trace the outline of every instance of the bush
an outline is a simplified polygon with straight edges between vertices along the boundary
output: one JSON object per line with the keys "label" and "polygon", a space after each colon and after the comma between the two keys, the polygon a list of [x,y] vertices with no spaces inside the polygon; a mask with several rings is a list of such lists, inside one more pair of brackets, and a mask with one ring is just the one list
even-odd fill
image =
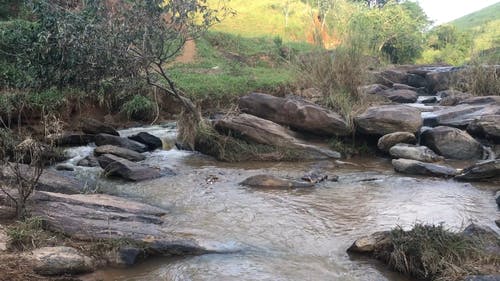
{"label": "bush", "polygon": [[132,99],[124,103],[122,107],[121,112],[125,114],[129,119],[138,120],[144,120],[142,121],[150,120],[154,116],[155,110],[155,103],[148,98],[144,96],[140,95],[135,95]]}

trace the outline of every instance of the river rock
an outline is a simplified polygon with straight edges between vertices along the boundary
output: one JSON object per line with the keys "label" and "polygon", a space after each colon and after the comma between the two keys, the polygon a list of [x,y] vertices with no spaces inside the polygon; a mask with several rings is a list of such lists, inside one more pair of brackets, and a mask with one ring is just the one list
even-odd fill
{"label": "river rock", "polygon": [[408,75],[406,72],[398,70],[392,69],[388,69],[390,70],[385,70],[379,73],[375,74],[377,82],[377,83],[390,87],[392,87],[394,83],[401,84],[406,84],[408,80]]}
{"label": "river rock", "polygon": [[424,116],[424,125],[432,127],[439,126],[448,126],[460,128],[465,128],[473,121],[478,118],[482,116],[491,115],[500,115],[500,105],[491,104],[485,105],[472,105],[462,104],[457,106],[449,107],[445,108],[431,112],[426,113]]}
{"label": "river rock", "polygon": [[[80,182],[74,178],[66,176],[60,172],[56,171],[48,170],[44,170],[39,178],[35,188],[36,190],[45,191],[64,193],[69,194],[73,194],[80,193],[84,191],[84,185]],[[24,177],[29,178],[33,173],[33,168],[27,165],[21,164],[16,164],[19,165],[19,170]],[[15,180],[15,174],[11,168],[4,166],[0,167],[3,171],[8,180]],[[15,163],[10,165],[16,165]]]}
{"label": "river rock", "polygon": [[483,150],[482,145],[466,132],[455,128],[443,126],[439,126],[425,131],[422,135],[421,140],[422,144],[427,146],[437,153],[447,158],[456,159],[482,159],[483,155]]}
{"label": "river rock", "polygon": [[413,133],[405,132],[397,132],[393,133],[387,134],[379,138],[377,146],[381,151],[388,152],[390,148],[399,143],[403,143],[414,144],[416,143],[416,138],[414,134]]}
{"label": "river rock", "polygon": [[394,102],[401,103],[414,103],[417,101],[418,97],[418,93],[415,91],[407,89],[389,89],[387,90],[379,93],[378,95],[385,97]]}
{"label": "river rock", "polygon": [[117,176],[130,181],[141,181],[153,179],[161,177],[162,173],[157,169],[135,163],[130,161],[126,159],[121,158],[111,154],[105,154],[98,157],[98,161],[100,165],[104,170],[105,176]]}
{"label": "river rock", "polygon": [[372,85],[367,85],[359,87],[358,90],[361,94],[369,95],[378,94],[390,88],[380,84],[370,84]]}
{"label": "river rock", "polygon": [[421,161],[406,159],[393,159],[392,164],[394,168],[397,172],[408,174],[417,175],[435,176],[442,177],[451,177],[456,175],[457,173],[456,169],[448,166],[422,162]]}
{"label": "river rock", "polygon": [[408,144],[402,144],[400,143],[390,148],[389,153],[393,158],[399,158],[410,159],[425,162],[436,162],[444,159],[443,157],[439,156],[426,146],[419,146]]}
{"label": "river rock", "polygon": [[100,166],[98,161],[96,157],[93,155],[89,155],[82,159],[77,162],[77,166],[88,167],[98,167]]}
{"label": "river rock", "polygon": [[452,84],[457,78],[461,71],[461,68],[446,68],[437,69],[434,71],[428,72],[425,77],[427,86],[430,93],[437,93],[437,92],[449,89]]}
{"label": "river rock", "polygon": [[240,184],[248,187],[265,188],[308,188],[314,186],[314,182],[300,181],[292,180],[278,177],[270,175],[258,175],[247,178]]}
{"label": "river rock", "polygon": [[441,98],[439,105],[444,106],[454,106],[456,105],[461,101],[471,97],[473,96],[470,94],[455,90],[446,90],[444,91],[440,91],[435,95]]}
{"label": "river rock", "polygon": [[488,226],[479,225],[474,223],[472,223],[463,230],[462,234],[475,240],[480,243],[481,248],[487,253],[496,255],[500,255],[500,234]]}
{"label": "river rock", "polygon": [[107,134],[98,134],[97,136],[96,134],[95,142],[97,146],[110,145],[121,147],[138,152],[140,153],[145,152],[148,150],[147,146],[143,144],[136,141],[121,137]]}
{"label": "river rock", "polygon": [[60,146],[84,146],[95,141],[95,136],[90,134],[74,133],[68,132],[66,133],[53,135],[49,135],[47,138],[51,141]]}
{"label": "river rock", "polygon": [[498,206],[500,207],[500,191],[497,191],[496,194],[496,199],[495,200]]}
{"label": "river rock", "polygon": [[421,75],[412,73],[409,73],[407,79],[407,84],[413,87],[418,88],[427,88],[427,83],[425,79],[425,74]]}
{"label": "river rock", "polygon": [[370,235],[362,237],[358,239],[348,248],[347,252],[357,253],[370,254],[374,252],[375,250],[385,248],[391,244],[391,235],[389,231],[383,231],[381,232],[376,232]]}
{"label": "river rock", "polygon": [[105,134],[119,136],[119,134],[113,127],[103,123],[100,121],[90,118],[82,118],[80,121],[80,127],[83,132],[87,134]]}
{"label": "river rock", "polygon": [[228,116],[216,121],[215,128],[222,133],[229,133],[240,138],[252,143],[263,144],[294,151],[300,153],[302,159],[321,159],[340,158],[340,153],[326,149],[311,145],[305,143],[296,138],[293,132],[271,121],[247,114],[242,114],[235,116]]}
{"label": "river rock", "polygon": [[92,272],[94,269],[94,263],[92,259],[84,255],[74,248],[61,246],[59,247],[45,247],[34,250],[29,257],[34,264],[34,272],[41,275],[64,275],[68,274],[71,275]]}
{"label": "river rock", "polygon": [[419,131],[422,126],[422,118],[419,110],[415,108],[403,105],[384,105],[382,106],[370,107],[362,114],[355,117],[355,122],[360,133],[372,135],[384,135],[396,132],[406,132],[415,133]]}
{"label": "river rock", "polygon": [[462,180],[472,181],[477,180],[483,180],[496,178],[500,178],[500,159],[495,160],[481,161],[466,168],[458,175],[456,177],[457,179]]}
{"label": "river rock", "polygon": [[121,240],[126,239],[130,242],[141,246],[144,255],[164,255],[169,256],[198,255],[208,253],[234,252],[236,249],[195,236],[185,232],[180,233],[175,231],[175,223],[168,220],[171,218],[166,210],[146,204],[119,197],[101,194],[90,194],[68,195],[46,192],[37,192],[33,197],[34,202],[31,213],[41,218],[48,229],[76,239],[85,241],[106,240]]}
{"label": "river rock", "polygon": [[55,166],[56,170],[61,171],[74,171],[74,169],[73,165],[69,164],[59,164]]}
{"label": "river rock", "polygon": [[135,162],[141,161],[145,159],[145,156],[135,151],[121,147],[116,146],[112,145],[104,145],[102,146],[98,146],[94,151],[94,155],[99,156],[105,154],[110,154]]}
{"label": "river rock", "polygon": [[470,134],[485,137],[489,139],[492,139],[496,141],[500,141],[500,115],[489,115],[485,116],[482,116],[474,120],[468,125],[467,130]]}
{"label": "river rock", "polygon": [[163,146],[162,140],[159,138],[146,132],[141,132],[137,134],[132,136],[127,137],[130,139],[138,142],[143,144],[147,146],[148,150],[152,151],[158,149],[162,148]]}
{"label": "river rock", "polygon": [[330,136],[345,136],[350,135],[351,131],[346,121],[339,114],[321,107],[315,104],[300,100],[287,98],[287,99],[260,93],[253,93],[240,98],[239,103],[239,107],[241,111],[279,124],[288,126],[292,129],[319,135]]}
{"label": "river rock", "polygon": [[475,97],[470,97],[459,102],[459,104],[477,105],[496,104],[500,104],[500,96],[473,96]]}

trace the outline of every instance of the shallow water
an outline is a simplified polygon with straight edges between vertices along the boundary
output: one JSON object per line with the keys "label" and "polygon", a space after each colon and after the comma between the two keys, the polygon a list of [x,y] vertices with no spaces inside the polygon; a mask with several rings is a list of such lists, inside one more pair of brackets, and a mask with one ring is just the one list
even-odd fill
{"label": "shallow water", "polygon": [[[140,183],[128,183],[111,181],[95,177],[99,191],[125,196],[167,208],[170,213],[169,223],[178,230],[223,243],[229,247],[236,247],[243,250],[233,254],[216,254],[183,258],[159,258],[148,261],[129,269],[107,269],[88,276],[88,280],[98,279],[107,280],[386,280],[401,281],[410,279],[386,270],[384,266],[372,260],[347,255],[345,251],[357,237],[381,230],[386,230],[398,225],[407,228],[416,222],[442,224],[457,231],[470,222],[476,222],[495,228],[494,220],[499,214],[493,195],[496,187],[489,185],[475,185],[440,179],[401,176],[393,172],[388,159],[354,159],[355,165],[338,165],[331,161],[290,163],[221,163],[199,154],[172,149],[152,152],[143,163],[155,166],[172,168],[177,175]],[[238,183],[250,176],[263,173],[298,178],[313,170],[332,176],[339,176],[339,182],[326,181],[311,189],[289,190],[265,190],[242,187]],[[176,132],[171,129],[147,130],[165,139],[172,139]],[[83,178],[97,174],[98,169],[77,168],[77,173]],[[91,150],[84,148],[72,148],[76,159],[82,157]]]}

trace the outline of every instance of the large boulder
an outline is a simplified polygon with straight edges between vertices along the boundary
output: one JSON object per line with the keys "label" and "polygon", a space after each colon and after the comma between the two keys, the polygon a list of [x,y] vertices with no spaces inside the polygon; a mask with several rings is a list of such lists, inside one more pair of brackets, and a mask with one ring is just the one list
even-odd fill
{"label": "large boulder", "polygon": [[378,135],[380,136],[396,132],[406,132],[415,133],[419,131],[422,126],[422,120],[420,111],[415,108],[403,105],[384,105],[382,106],[370,107],[363,113],[355,117],[355,122],[360,133],[372,135]]}
{"label": "large boulder", "polygon": [[437,92],[449,89],[453,82],[457,80],[457,78],[460,73],[462,69],[458,68],[450,67],[441,67],[427,73],[425,77],[427,86],[430,93],[437,93]]}
{"label": "large boulder", "polygon": [[94,155],[91,155],[87,156],[77,162],[77,166],[88,167],[98,167],[100,166],[98,161],[96,157]]}
{"label": "large boulder", "polygon": [[361,237],[354,242],[348,249],[347,252],[366,254],[370,254],[376,251],[384,248],[391,245],[392,241],[391,235],[390,231],[383,231],[381,232],[376,232],[370,235]]}
{"label": "large boulder", "polygon": [[422,135],[421,140],[422,144],[430,148],[438,154],[451,159],[483,159],[483,146],[466,132],[456,128],[441,126],[425,131]]}
{"label": "large boulder", "polygon": [[161,139],[157,137],[146,132],[140,132],[140,133],[127,137],[130,139],[138,142],[143,144],[147,146],[148,150],[153,150],[158,149],[163,147],[163,144]]}
{"label": "large boulder", "polygon": [[239,103],[240,111],[284,125],[296,130],[319,135],[332,136],[344,136],[349,135],[351,131],[346,121],[339,114],[321,107],[315,104],[300,100],[287,98],[281,98],[259,93],[253,93],[240,98]]}
{"label": "large boulder", "polygon": [[296,138],[293,132],[271,121],[247,114],[242,114],[235,116],[227,116],[215,122],[215,129],[222,133],[226,133],[252,143],[267,145],[288,150],[292,150],[301,154],[303,159],[319,159],[340,158],[340,153],[305,143]]}
{"label": "large boulder", "polygon": [[119,136],[119,133],[113,127],[103,123],[100,121],[90,118],[82,118],[80,121],[80,127],[83,132],[87,134],[107,134],[112,135]]}
{"label": "large boulder", "polygon": [[[83,184],[79,181],[74,178],[66,176],[60,172],[45,169],[40,176],[37,183],[35,187],[36,190],[45,191],[56,192],[68,194],[75,194],[83,192],[85,188]],[[13,172],[17,170],[21,176],[30,179],[35,172],[34,168],[27,165],[21,164],[15,164],[13,163],[8,166],[0,167],[3,173],[8,179],[6,180],[15,181],[17,172]]]}
{"label": "large boulder", "polygon": [[272,189],[275,188],[306,188],[315,186],[313,182],[303,181],[299,181],[288,179],[283,178],[270,175],[257,175],[248,178],[244,180],[241,184],[242,185],[250,187],[263,188],[268,188]]}
{"label": "large boulder", "polygon": [[444,106],[454,106],[456,105],[463,100],[464,100],[473,96],[472,95],[468,93],[464,93],[460,91],[454,90],[447,90],[443,91],[440,91],[435,95],[441,98],[439,105]]}
{"label": "large boulder", "polygon": [[388,89],[388,90],[378,93],[378,95],[385,97],[394,102],[401,103],[414,103],[417,101],[418,97],[418,93],[415,91],[408,89]]}
{"label": "large boulder", "polygon": [[110,145],[104,145],[102,146],[98,146],[94,151],[94,155],[99,156],[105,154],[111,154],[134,162],[141,161],[145,159],[145,156],[135,151],[121,147]]}
{"label": "large boulder", "polygon": [[476,96],[474,97],[470,97],[459,102],[459,104],[478,105],[495,104],[499,105],[500,103],[500,96]]}
{"label": "large boulder", "polygon": [[408,144],[398,144],[390,148],[389,153],[393,158],[399,158],[410,159],[425,162],[436,162],[444,159],[440,156],[439,156],[426,146],[419,146]]}
{"label": "large boulder", "polygon": [[133,245],[139,245],[144,255],[164,255],[171,256],[196,255],[208,253],[227,252],[235,251],[219,243],[214,243],[188,233],[175,231],[175,223],[171,222],[167,210],[119,197],[101,194],[71,195],[43,192],[36,192],[33,197],[34,203],[32,213],[41,218],[48,229],[78,240],[86,241],[107,240],[126,240]]}
{"label": "large boulder", "polygon": [[485,116],[482,116],[474,120],[468,125],[467,130],[470,134],[485,137],[496,141],[500,141],[500,115],[489,115]]}
{"label": "large boulder", "polygon": [[408,81],[408,75],[405,71],[393,69],[388,69],[390,70],[385,70],[379,73],[376,73],[375,75],[377,83],[390,87],[392,87],[394,83],[401,84],[406,84]]}
{"label": "large boulder", "polygon": [[472,105],[462,104],[456,106],[445,108],[424,114],[424,125],[433,127],[438,126],[448,126],[460,128],[465,128],[473,121],[478,118],[482,116],[491,115],[500,115],[500,105],[491,104],[485,105]]}
{"label": "large boulder", "polygon": [[416,138],[414,134],[413,133],[405,132],[396,132],[394,133],[386,134],[379,139],[378,142],[377,146],[381,151],[388,152],[390,148],[399,143],[415,144],[416,142]]}
{"label": "large boulder", "polygon": [[483,180],[495,178],[500,178],[500,159],[484,161],[472,165],[464,169],[460,174],[456,176],[457,179],[462,180],[472,181],[477,180]]}
{"label": "large boulder", "polygon": [[117,176],[127,180],[134,181],[140,181],[153,179],[163,176],[160,170],[150,167],[138,164],[111,154],[105,154],[98,157],[99,164],[104,170],[105,176]]}
{"label": "large boulder", "polygon": [[46,247],[35,249],[28,258],[34,263],[34,272],[41,275],[71,275],[92,272],[94,269],[94,262],[91,258],[84,255],[74,248],[61,246],[57,247]]}
{"label": "large boulder", "polygon": [[448,166],[422,162],[421,161],[406,159],[393,159],[392,164],[395,170],[395,171],[406,174],[419,175],[433,176],[442,177],[454,177],[457,173],[456,169]]}
{"label": "large boulder", "polygon": [[62,146],[82,146],[87,145],[95,141],[95,136],[90,134],[75,133],[67,132],[67,133],[52,135],[48,135],[48,139],[53,142],[57,145]]}
{"label": "large boulder", "polygon": [[108,145],[112,145],[125,148],[131,150],[135,151],[140,153],[145,152],[148,150],[147,146],[143,144],[136,141],[121,137],[107,134],[98,134],[95,138],[95,144],[98,146]]}

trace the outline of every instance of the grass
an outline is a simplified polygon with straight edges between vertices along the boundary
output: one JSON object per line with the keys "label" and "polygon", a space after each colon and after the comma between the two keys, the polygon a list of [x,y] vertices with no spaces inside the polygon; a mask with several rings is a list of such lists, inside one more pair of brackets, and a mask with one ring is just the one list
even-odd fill
{"label": "grass", "polygon": [[282,56],[283,48],[291,56],[313,49],[313,46],[303,43],[291,43],[287,46],[281,46],[280,41],[270,37],[246,38],[240,36],[215,32],[211,32],[196,41],[197,58],[194,63],[173,65],[169,70],[178,87],[193,99],[214,105],[228,105],[239,97],[252,91],[262,91],[270,93],[284,94],[290,92],[296,74],[288,64],[287,58]]}
{"label": "grass", "polygon": [[469,30],[479,28],[485,24],[492,21],[499,19],[500,15],[500,2],[492,5],[475,12],[469,14],[462,17],[451,22],[454,25],[458,28],[464,30]]}
{"label": "grass", "polygon": [[500,256],[484,252],[484,243],[480,240],[466,236],[460,233],[455,233],[445,229],[442,225],[425,225],[417,224],[411,230],[406,231],[401,228],[396,228],[391,232],[392,246],[388,249],[378,250],[377,257],[386,261],[391,267],[397,271],[417,278],[420,280],[440,280],[447,281],[462,280],[466,275],[481,274],[488,274],[490,270],[497,268],[500,264]]}

